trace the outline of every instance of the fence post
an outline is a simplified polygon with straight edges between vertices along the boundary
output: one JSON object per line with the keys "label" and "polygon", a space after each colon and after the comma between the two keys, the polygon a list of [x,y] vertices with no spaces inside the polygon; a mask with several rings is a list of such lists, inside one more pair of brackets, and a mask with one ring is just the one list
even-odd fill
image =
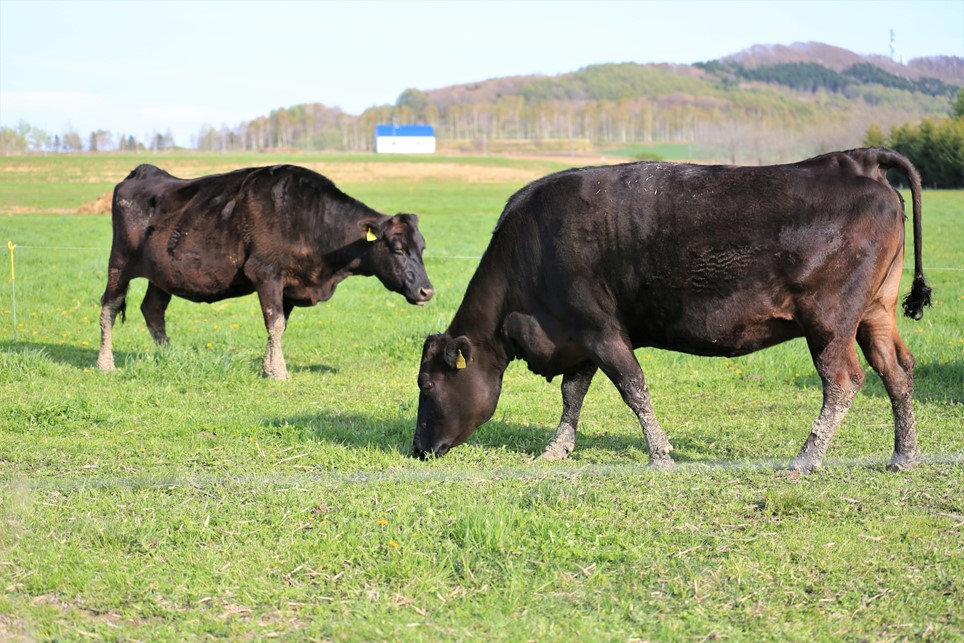
{"label": "fence post", "polygon": [[13,322],[13,343],[18,343],[16,308],[15,277],[15,272],[14,251],[17,245],[8,240],[7,246],[10,254],[10,266],[11,280],[12,300]]}

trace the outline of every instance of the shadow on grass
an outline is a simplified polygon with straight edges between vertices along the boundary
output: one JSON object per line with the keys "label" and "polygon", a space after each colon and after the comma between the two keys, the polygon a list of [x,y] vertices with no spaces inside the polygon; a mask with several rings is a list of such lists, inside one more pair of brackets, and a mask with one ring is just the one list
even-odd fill
{"label": "shadow on grass", "polygon": [[[56,363],[79,368],[96,368],[98,350],[94,348],[77,346],[66,344],[57,344],[19,341],[15,343],[11,341],[0,342],[0,351],[11,353],[41,353]],[[127,358],[129,354],[119,351],[115,351],[115,360],[118,364]]]}
{"label": "shadow on grass", "polygon": [[[99,348],[76,346],[69,344],[60,344],[19,341],[15,343],[11,341],[1,341],[0,351],[10,353],[29,353],[42,354],[55,363],[80,369],[88,369],[95,370]],[[293,364],[289,361],[288,365],[289,371],[296,374],[300,372],[330,374],[338,374],[339,368],[323,364],[311,364],[307,365]],[[129,352],[114,349],[114,360],[118,368],[140,359],[150,359],[151,352]],[[261,357],[249,359],[239,359],[254,373],[261,373]],[[163,347],[157,347],[151,350],[162,351],[171,350]]]}
{"label": "shadow on grass", "polygon": [[[276,432],[279,436],[288,439],[311,441],[321,441],[350,448],[367,449],[401,454],[406,456],[411,455],[415,429],[415,416],[396,419],[387,419],[357,415],[319,412],[311,414],[301,414],[263,419],[263,425]],[[540,440],[551,438],[551,432],[531,429],[527,427],[499,422],[489,422],[472,435],[472,442],[487,448],[505,447],[518,453],[535,455],[543,449]]]}
{"label": "shadow on grass", "polygon": [[[327,443],[349,449],[365,449],[414,459],[412,452],[415,424],[415,417],[392,420],[376,419],[355,415],[317,413],[265,419],[263,425],[286,440]],[[485,424],[473,433],[468,444],[457,448],[453,453],[463,450],[467,446],[517,455],[527,460],[535,460],[554,436],[555,426],[534,426],[494,420]],[[595,461],[628,463],[635,460],[641,468],[648,464],[648,448],[640,428],[637,432],[624,435],[585,433],[577,437],[576,452],[591,455],[577,459],[583,464]],[[698,465],[712,465],[718,461],[707,448],[702,438],[671,434],[670,438],[675,447],[673,458],[677,464]],[[774,468],[780,468],[790,459],[774,455]]]}
{"label": "shadow on grass", "polygon": [[[262,424],[288,440],[321,441],[349,448],[368,449],[410,456],[415,432],[415,416],[391,420],[379,419],[351,414],[315,413],[265,419]],[[487,449],[506,451],[534,459],[541,454],[555,433],[555,425],[537,426],[519,424],[497,420],[493,420],[478,428],[470,437],[469,444]],[[595,450],[617,454],[633,450],[646,454],[648,449],[640,428],[638,435],[580,434],[577,439],[577,450]],[[685,462],[692,458],[678,457],[676,461]]]}
{"label": "shadow on grass", "polygon": [[[305,372],[327,374],[336,374],[340,372],[339,368],[323,364],[301,365],[288,362],[288,368],[290,373],[295,374],[301,372]],[[252,363],[254,363],[258,369],[262,368],[260,359]]]}

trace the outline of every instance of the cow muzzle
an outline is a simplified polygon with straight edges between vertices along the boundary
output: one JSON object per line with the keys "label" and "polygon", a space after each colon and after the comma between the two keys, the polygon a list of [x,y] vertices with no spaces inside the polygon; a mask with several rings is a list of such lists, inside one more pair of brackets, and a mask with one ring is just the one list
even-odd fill
{"label": "cow muzzle", "polygon": [[409,303],[420,306],[425,306],[428,301],[431,300],[434,295],[434,289],[430,286],[418,288],[414,295],[407,297]]}
{"label": "cow muzzle", "polygon": [[421,444],[416,440],[413,446],[413,457],[423,461],[432,458],[436,458],[444,456],[451,448],[452,445],[448,443],[442,443],[438,444],[433,447],[429,447]]}

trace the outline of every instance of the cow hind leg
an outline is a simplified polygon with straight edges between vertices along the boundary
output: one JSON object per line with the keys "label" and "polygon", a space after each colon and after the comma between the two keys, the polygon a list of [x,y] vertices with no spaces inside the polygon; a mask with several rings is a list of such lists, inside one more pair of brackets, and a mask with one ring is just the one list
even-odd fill
{"label": "cow hind leg", "polygon": [[280,284],[260,285],[257,290],[268,335],[266,348],[263,358],[263,376],[270,379],[283,380],[290,379],[282,352],[281,341],[286,325],[282,292]]}
{"label": "cow hind leg", "polygon": [[538,459],[549,461],[562,460],[568,457],[575,446],[576,432],[583,401],[597,369],[595,364],[591,364],[564,375],[562,386],[562,392],[563,412],[555,435]]}
{"label": "cow hind leg", "polygon": [[118,313],[120,313],[123,321],[126,315],[126,297],[130,279],[123,275],[123,270],[119,267],[111,265],[108,270],[108,282],[101,300],[102,306],[100,320],[101,340],[96,364],[98,369],[112,372],[115,368],[112,344],[112,332]]}
{"label": "cow hind leg", "polygon": [[166,333],[165,311],[171,300],[172,296],[152,283],[149,283],[141,308],[148,329],[155,343],[160,346],[167,345],[171,342]]}
{"label": "cow hind leg", "polygon": [[799,453],[790,464],[790,469],[804,473],[809,473],[821,467],[827,448],[863,383],[865,376],[856,355],[853,336],[845,339],[837,338],[825,343],[808,339],[814,363],[823,383],[823,404],[820,412],[813,424],[811,432]]}
{"label": "cow hind leg", "polygon": [[919,458],[914,414],[912,409],[914,357],[903,343],[896,330],[896,319],[881,309],[866,317],[858,327],[857,340],[869,364],[881,378],[890,399],[894,418],[895,430],[894,451],[888,469],[896,471],[913,467]]}

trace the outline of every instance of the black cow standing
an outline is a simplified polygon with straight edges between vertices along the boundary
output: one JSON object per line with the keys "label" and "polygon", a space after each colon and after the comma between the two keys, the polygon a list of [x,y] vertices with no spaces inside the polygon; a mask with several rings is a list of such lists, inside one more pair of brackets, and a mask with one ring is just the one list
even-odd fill
{"label": "black cow standing", "polygon": [[140,165],[115,188],[112,201],[113,241],[109,262],[107,286],[102,299],[100,350],[96,366],[104,370],[113,370],[112,330],[117,314],[125,311],[129,281],[142,276],[150,281],[141,308],[153,339],[159,344],[168,343],[164,315],[172,294],[196,302],[212,302],[258,292],[268,336],[262,367],[265,378],[288,379],[280,341],[293,308],[329,300],[339,282],[351,275],[376,276],[388,289],[403,295],[410,304],[424,304],[434,295],[421,258],[426,244],[417,227],[415,214],[383,215],[340,191],[330,180],[308,169],[289,165],[241,169],[229,173],[184,180],[151,165]]}
{"label": "black cow standing", "polygon": [[886,149],[862,149],[828,154],[794,164],[763,167],[706,166],[649,162],[568,170],[534,181],[510,198],[449,329],[425,340],[418,382],[420,393],[413,452],[420,456],[446,454],[492,416],[500,394],[503,374],[511,359],[524,359],[530,370],[549,379],[562,374],[563,412],[557,431],[542,458],[563,459],[573,450],[582,401],[598,368],[608,376],[641,423],[653,465],[671,465],[671,444],[656,418],[634,348],[648,346],[706,356],[738,356],[798,337],[805,337],[824,388],[822,408],[792,469],[808,472],[820,466],[829,443],[865,378],[854,348],[855,339],[872,367],[880,374],[892,402],[895,425],[895,446],[890,468],[912,467],[918,456],[912,401],[914,359],[896,332],[896,314],[904,248],[904,211],[902,197],[887,183],[886,171],[894,167],[909,178],[913,200],[915,275],[910,295],[904,301],[905,314],[917,319],[930,298],[921,263],[921,186],[918,173],[905,157]]}

